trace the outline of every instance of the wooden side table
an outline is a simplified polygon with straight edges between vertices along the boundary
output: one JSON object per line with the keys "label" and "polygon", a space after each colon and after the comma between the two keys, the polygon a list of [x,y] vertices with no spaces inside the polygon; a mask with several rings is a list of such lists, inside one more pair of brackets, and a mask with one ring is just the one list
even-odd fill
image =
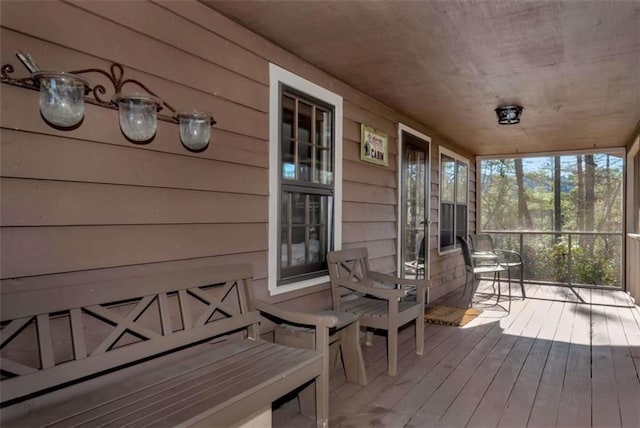
{"label": "wooden side table", "polygon": [[[347,382],[364,386],[367,385],[367,380],[363,357],[359,339],[360,332],[359,315],[351,313],[329,310],[316,312],[323,315],[332,315],[338,317],[338,322],[335,328],[331,330],[329,344],[336,343],[341,351],[344,371]],[[276,343],[292,347],[306,349],[313,349],[315,346],[315,336],[312,329],[287,325],[278,325],[275,330],[274,340]],[[322,350],[326,358],[330,358],[330,354],[329,349]]]}

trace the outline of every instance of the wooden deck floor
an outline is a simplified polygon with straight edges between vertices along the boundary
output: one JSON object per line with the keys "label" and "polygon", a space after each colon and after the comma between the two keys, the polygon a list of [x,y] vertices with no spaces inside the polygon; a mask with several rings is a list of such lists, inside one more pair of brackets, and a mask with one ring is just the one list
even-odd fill
{"label": "wooden deck floor", "polygon": [[[345,383],[340,366],[331,372],[330,427],[337,427],[537,427],[569,426],[640,427],[640,312],[622,292],[528,285],[526,300],[513,298],[511,313],[482,301],[473,306],[485,309],[480,316],[464,327],[454,327],[426,323],[424,356],[415,356],[412,326],[402,330],[397,377],[388,377],[386,371],[385,337],[376,335],[373,346],[363,348],[369,384],[365,387]],[[297,413],[295,399],[274,410],[273,427],[291,428],[314,427],[314,421]],[[479,293],[474,300],[482,300]]]}

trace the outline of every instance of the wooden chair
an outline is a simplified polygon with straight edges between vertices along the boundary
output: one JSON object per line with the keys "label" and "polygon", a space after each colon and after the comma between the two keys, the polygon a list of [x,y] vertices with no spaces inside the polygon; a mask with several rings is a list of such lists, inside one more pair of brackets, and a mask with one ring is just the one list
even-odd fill
{"label": "wooden chair", "polygon": [[[367,248],[353,248],[329,253],[327,257],[331,282],[333,309],[337,311],[351,312],[360,315],[360,325],[364,327],[387,330],[388,375],[393,376],[397,374],[398,328],[415,320],[416,339],[416,353],[422,356],[424,347],[424,312],[428,290],[428,281],[403,279],[369,270]],[[367,345],[371,345],[371,332],[367,332]]]}

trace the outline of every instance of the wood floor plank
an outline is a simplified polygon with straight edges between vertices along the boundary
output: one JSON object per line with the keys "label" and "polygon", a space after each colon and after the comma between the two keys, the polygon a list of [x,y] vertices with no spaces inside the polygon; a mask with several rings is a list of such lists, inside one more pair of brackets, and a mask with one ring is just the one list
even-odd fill
{"label": "wood floor plank", "polygon": [[[526,300],[521,311],[515,311],[508,317],[515,317],[514,322],[505,328],[504,333],[500,340],[488,354],[486,358],[478,368],[460,393],[451,404],[439,421],[440,426],[463,426],[467,424],[475,411],[478,404],[486,392],[488,387],[492,383],[502,364],[509,354],[516,343],[519,336],[535,315],[536,307],[534,300]],[[419,426],[417,421],[411,421],[414,425]]]}
{"label": "wood floor plank", "polygon": [[[330,426],[346,428],[373,427],[413,428],[432,427],[567,427],[574,426],[613,427],[640,427],[640,312],[623,291],[549,286],[527,285],[527,300],[513,299],[511,315],[495,304],[490,282],[483,280],[478,290],[478,304],[485,312],[463,328],[425,324],[425,356],[416,356],[412,327],[400,332],[398,377],[389,377],[386,373],[386,350],[383,338],[377,336],[372,347],[364,347],[365,362],[370,383],[365,387],[345,383],[340,364],[331,371]],[[315,428],[314,419],[299,414],[296,403],[289,402],[274,412],[273,421],[276,428]],[[451,305],[459,301],[459,293],[449,295],[443,301]]]}
{"label": "wood floor plank", "polygon": [[544,315],[543,325],[525,362],[512,391],[508,399],[508,404],[498,424],[501,427],[509,427],[526,426],[531,412],[546,361],[562,314],[563,306],[561,302],[553,301],[546,312],[540,311],[539,316]]}
{"label": "wood floor plank", "polygon": [[[591,408],[591,382],[590,378],[591,368],[591,353],[590,344],[591,316],[590,307],[585,304],[578,304],[573,306],[576,314],[572,331],[567,364],[565,371],[557,424],[561,426],[591,426],[591,413],[587,410]],[[586,302],[590,302],[590,290],[582,289],[583,295]]]}
{"label": "wood floor plank", "polygon": [[[438,424],[439,420],[451,404],[460,393],[469,381],[475,372],[485,359],[491,350],[495,346],[502,335],[502,328],[497,329],[493,329],[469,354],[465,359],[448,377],[428,399],[411,420],[412,425],[419,426],[429,426]],[[529,290],[531,297],[536,294],[536,290]]]}
{"label": "wood floor plank", "polygon": [[591,369],[592,377],[592,427],[618,427],[622,424],[619,405],[613,360],[610,344],[607,324],[615,321],[607,316],[608,305],[616,302],[609,291],[594,290],[591,296],[598,296],[598,300],[602,301],[603,306],[593,305],[591,314],[592,326],[592,365]]}
{"label": "wood floor plank", "polygon": [[[437,358],[425,359],[409,371],[406,376],[398,379],[397,386],[393,391],[386,391],[373,404],[365,409],[365,413],[372,410],[387,409],[385,414],[376,414],[377,420],[371,420],[378,426],[385,426],[392,427],[404,425],[433,393],[438,387],[454,370],[458,370],[461,363],[474,349],[476,345],[484,340],[488,333],[494,330],[498,333],[494,333],[495,340],[499,339],[499,330],[495,324],[485,324],[465,330],[466,336],[461,336],[456,345],[447,352],[442,352]],[[359,412],[353,419],[357,419],[363,412]]]}
{"label": "wood floor plank", "polygon": [[[380,376],[369,384],[368,389],[353,400],[348,408],[344,407],[342,413],[338,415],[339,422],[347,426],[358,426],[365,421],[374,421],[386,413],[387,408],[376,404],[376,400],[388,390],[397,388],[402,382],[399,377]],[[399,363],[399,373],[422,371],[427,373],[440,361],[447,355],[449,351],[468,338],[472,331],[453,328],[449,328],[450,332],[443,331],[443,337],[446,333],[446,338],[435,346],[431,346],[428,353],[427,352],[421,357],[414,354],[402,359]],[[400,371],[401,365],[404,370]]]}
{"label": "wood floor plank", "polygon": [[[364,347],[366,372],[369,383],[366,387],[351,384],[347,384],[336,394],[332,393],[330,397],[330,426],[336,426],[347,418],[359,411],[370,403],[382,392],[391,386],[396,378],[387,375],[386,343],[379,341],[374,341],[374,347]],[[452,334],[451,329],[447,329],[442,326],[432,326],[437,328],[426,328],[427,331],[432,330],[437,332],[426,341],[423,356],[416,356],[413,335],[399,347],[398,358],[398,372],[404,372],[414,365],[422,358],[427,356]],[[376,361],[375,365],[369,366],[366,362],[366,354],[371,351],[377,352],[383,352],[384,357]],[[414,332],[413,327],[405,329]]]}
{"label": "wood floor plank", "polygon": [[[386,341],[376,338],[371,346],[366,346],[362,345],[363,355],[368,381],[370,386],[379,377],[386,376],[387,370]],[[331,390],[330,403],[330,420],[333,418],[342,418],[343,408],[349,406],[353,397],[358,397],[365,387],[345,382],[341,384],[337,389]],[[414,346],[413,329],[410,327],[400,330],[399,335],[398,364],[400,365],[404,356],[408,354],[415,355]],[[427,332],[424,333],[428,336]]]}
{"label": "wood floor plank", "polygon": [[562,391],[564,375],[569,349],[570,338],[575,318],[575,304],[566,302],[563,296],[556,293],[556,297],[562,305],[562,311],[553,342],[546,360],[530,414],[528,423],[528,427],[547,427],[556,426],[559,404]]}
{"label": "wood floor plank", "polygon": [[[608,336],[613,365],[621,422],[624,427],[635,427],[640,426],[640,384],[639,366],[640,358],[634,356],[634,349],[640,349],[640,336],[633,331],[629,325],[630,307],[609,307],[605,308],[606,315]],[[635,332],[640,333],[640,329]]]}
{"label": "wood floor plank", "polygon": [[[520,334],[514,346],[498,371],[494,379],[483,396],[469,422],[469,426],[496,426],[506,410],[507,402],[516,383],[518,377],[521,373],[537,336],[542,328],[546,317],[534,316]],[[553,301],[545,299],[535,303],[536,313],[547,313]],[[543,348],[537,353],[542,354]]]}

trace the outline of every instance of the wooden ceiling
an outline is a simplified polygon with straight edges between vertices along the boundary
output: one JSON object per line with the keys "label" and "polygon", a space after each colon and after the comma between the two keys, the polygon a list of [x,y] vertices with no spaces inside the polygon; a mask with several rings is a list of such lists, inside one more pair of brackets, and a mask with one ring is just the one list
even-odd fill
{"label": "wooden ceiling", "polygon": [[[321,69],[447,137],[476,154],[485,155],[540,152],[624,146],[629,142],[640,117],[640,1],[605,1],[451,1],[202,1],[210,7]],[[524,106],[521,124],[506,126],[497,125],[495,107],[513,103]]]}

